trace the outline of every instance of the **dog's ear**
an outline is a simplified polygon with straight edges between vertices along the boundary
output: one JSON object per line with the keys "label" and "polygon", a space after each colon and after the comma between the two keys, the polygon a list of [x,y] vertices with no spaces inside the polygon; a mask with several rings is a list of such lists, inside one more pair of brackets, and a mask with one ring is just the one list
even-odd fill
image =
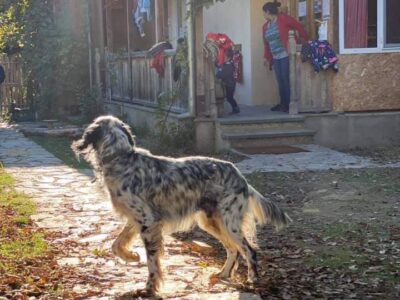
{"label": "dog's ear", "polygon": [[133,135],[129,126],[125,124],[124,123],[121,127],[121,129],[127,137],[129,142],[132,147],[136,146],[135,145],[135,137]]}
{"label": "dog's ear", "polygon": [[102,130],[101,126],[96,125],[98,126],[91,126],[86,129],[83,135],[82,139],[81,139],[77,141],[73,142],[72,147],[75,153],[81,153],[91,145],[91,146],[95,146],[96,143],[101,139],[102,135]]}

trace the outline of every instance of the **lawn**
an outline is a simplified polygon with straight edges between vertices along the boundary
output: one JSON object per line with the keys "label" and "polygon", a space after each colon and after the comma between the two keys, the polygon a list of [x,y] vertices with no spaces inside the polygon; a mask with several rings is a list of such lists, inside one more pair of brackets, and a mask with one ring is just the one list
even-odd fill
{"label": "lawn", "polygon": [[48,151],[61,160],[67,165],[73,168],[80,169],[87,169],[91,168],[88,163],[83,160],[78,161],[75,156],[71,149],[71,144],[73,140],[67,137],[62,137],[40,136],[29,136],[29,138],[41,146]]}

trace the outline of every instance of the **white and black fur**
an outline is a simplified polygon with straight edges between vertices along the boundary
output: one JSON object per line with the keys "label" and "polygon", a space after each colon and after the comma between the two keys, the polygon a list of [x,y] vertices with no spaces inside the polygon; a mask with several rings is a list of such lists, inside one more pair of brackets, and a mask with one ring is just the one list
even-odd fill
{"label": "white and black fur", "polygon": [[127,262],[138,261],[139,255],[128,250],[133,240],[140,234],[146,249],[149,275],[145,291],[151,294],[159,289],[162,278],[159,258],[163,251],[163,232],[172,232],[190,229],[194,223],[219,240],[225,247],[227,254],[226,262],[218,275],[222,278],[227,278],[233,275],[238,266],[240,253],[245,259],[248,266],[248,282],[254,282],[257,278],[256,253],[244,235],[244,230],[255,232],[254,219],[263,224],[270,222],[279,228],[288,224],[291,220],[276,204],[265,198],[251,186],[232,163],[207,157],[186,157],[178,159],[154,155],[143,149],[136,147],[129,126],[113,116],[98,117],[84,132],[82,139],[74,142],[72,148],[77,155],[81,155],[92,164],[101,176],[108,191],[114,208],[128,222],[112,246],[113,253]]}

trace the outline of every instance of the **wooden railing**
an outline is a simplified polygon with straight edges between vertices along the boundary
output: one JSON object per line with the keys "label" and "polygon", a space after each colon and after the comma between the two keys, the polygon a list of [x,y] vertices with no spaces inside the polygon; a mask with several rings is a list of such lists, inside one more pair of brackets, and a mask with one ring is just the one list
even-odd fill
{"label": "wooden railing", "polygon": [[146,52],[139,52],[119,54],[115,54],[107,53],[106,57],[107,73],[107,84],[108,96],[111,101],[120,101],[138,104],[150,107],[157,107],[159,103],[160,97],[166,97],[170,100],[171,110],[177,112],[186,112],[188,107],[188,98],[183,91],[178,92],[178,83],[173,80],[173,59],[176,51],[168,50],[164,52],[165,58],[165,69],[164,76],[160,76],[155,69],[151,68],[152,57]]}
{"label": "wooden railing", "polygon": [[332,107],[328,87],[328,80],[326,72],[322,71],[318,73],[315,72],[312,66],[308,61],[304,63],[301,61],[299,44],[298,46],[296,43],[294,31],[290,31],[289,36],[290,73],[291,96],[290,111],[289,109],[290,114],[294,114],[308,112],[312,112],[317,113],[330,111]]}

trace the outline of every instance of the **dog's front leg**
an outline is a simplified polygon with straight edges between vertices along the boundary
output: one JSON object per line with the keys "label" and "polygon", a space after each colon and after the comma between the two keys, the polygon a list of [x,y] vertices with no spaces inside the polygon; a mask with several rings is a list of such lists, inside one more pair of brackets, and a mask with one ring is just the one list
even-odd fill
{"label": "dog's front leg", "polygon": [[148,282],[147,280],[146,289],[151,294],[159,290],[162,280],[162,273],[160,265],[160,257],[163,252],[162,227],[161,223],[152,223],[154,224],[143,225],[141,229],[141,236],[143,240],[145,246],[147,257],[147,261],[149,273]]}
{"label": "dog's front leg", "polygon": [[136,253],[129,250],[130,245],[131,246],[134,239],[138,234],[139,232],[138,228],[135,225],[128,222],[125,226],[123,230],[118,237],[114,242],[112,246],[112,250],[113,254],[119,257],[126,262],[136,262],[140,261],[140,256]]}

